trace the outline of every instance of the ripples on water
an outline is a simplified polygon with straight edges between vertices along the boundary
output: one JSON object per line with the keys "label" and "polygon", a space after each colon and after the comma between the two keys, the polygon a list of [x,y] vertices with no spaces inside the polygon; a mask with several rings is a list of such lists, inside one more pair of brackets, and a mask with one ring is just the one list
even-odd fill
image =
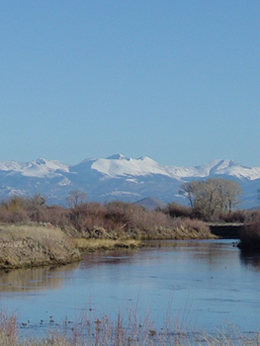
{"label": "ripples on water", "polygon": [[185,322],[187,329],[198,330],[204,330],[211,333],[216,328],[220,329],[224,326],[236,325],[242,332],[258,331],[259,325],[260,291],[260,254],[251,254],[243,252],[235,246],[231,240],[210,240],[208,241],[171,241],[149,242],[149,246],[135,251],[117,251],[89,254],[79,263],[58,268],[28,269],[14,270],[6,273],[2,272],[0,278],[0,290],[2,306],[7,307],[9,311],[16,310],[20,316],[22,334],[30,335],[34,333],[38,336],[66,319],[73,323],[78,317],[83,308],[96,316],[104,313],[116,317],[119,307],[125,314],[128,309],[135,309],[141,318],[148,313],[157,326],[164,325],[166,316],[170,314],[173,320],[178,319]]}

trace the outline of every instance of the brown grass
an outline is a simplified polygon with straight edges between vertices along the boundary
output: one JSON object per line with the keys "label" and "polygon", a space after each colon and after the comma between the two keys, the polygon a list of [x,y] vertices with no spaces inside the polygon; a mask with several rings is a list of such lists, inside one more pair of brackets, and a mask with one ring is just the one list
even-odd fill
{"label": "brown grass", "polygon": [[110,249],[119,247],[134,248],[140,245],[142,240],[149,239],[187,239],[212,238],[209,227],[199,220],[180,217],[172,217],[166,212],[148,210],[138,205],[116,201],[103,205],[99,203],[82,203],[72,208],[68,209],[56,206],[49,207],[41,196],[37,195],[31,198],[13,197],[0,203],[0,240],[0,268],[7,269],[28,266],[57,265],[70,263],[80,259],[79,249],[83,251],[92,251]]}
{"label": "brown grass", "polygon": [[0,232],[0,268],[5,269],[24,267],[42,266],[51,265],[61,265],[70,263],[74,261],[79,261],[81,258],[79,250],[75,248],[74,244],[69,237],[65,235],[61,229],[48,225],[45,227],[34,225],[29,226],[1,225]]}
{"label": "brown grass", "polygon": [[19,240],[20,239],[29,238],[34,240],[40,242],[46,239],[50,239],[54,241],[58,241],[61,242],[65,241],[67,237],[63,231],[57,227],[53,227],[50,223],[44,226],[36,224],[28,225],[16,225],[14,224],[10,225],[2,224],[0,227],[0,240],[5,241]]}
{"label": "brown grass", "polygon": [[157,345],[161,346],[170,345],[253,345],[259,345],[259,333],[252,333],[247,336],[242,335],[239,330],[229,328],[218,331],[213,335],[187,328],[185,323],[179,324],[179,318],[171,320],[170,316],[166,316],[166,321],[163,328],[158,328],[151,319],[148,313],[143,319],[139,318],[135,310],[130,310],[124,315],[119,308],[116,318],[112,318],[106,314],[99,316],[89,309],[84,309],[77,318],[72,329],[67,320],[64,321],[63,328],[55,331],[50,331],[48,336],[41,339],[32,338],[28,339],[22,339],[18,337],[19,327],[17,321],[17,316],[14,312],[10,315],[4,310],[0,311],[0,344],[3,346],[33,346],[54,345],[59,346],[114,345],[120,346],[127,345]]}
{"label": "brown grass", "polygon": [[[145,209],[141,206],[135,204],[116,201],[104,204],[93,202],[82,202],[70,208],[54,205],[49,206],[41,195],[37,194],[31,197],[25,197],[13,196],[0,202],[0,222],[12,224],[15,223],[27,223],[31,221],[39,223],[50,223],[54,226],[57,226],[64,230],[73,228],[80,232],[91,233],[95,227],[100,227],[105,229],[110,232],[114,232],[117,237],[122,233],[129,232],[135,229],[147,232],[159,226],[166,228],[171,224],[170,219],[182,218],[197,219],[199,217],[192,208],[172,202],[164,208],[153,211]],[[260,210],[238,210],[227,212],[219,212],[214,215],[214,222],[237,223],[243,223],[247,224],[255,222],[260,222]]]}
{"label": "brown grass", "polygon": [[111,250],[117,248],[123,248],[130,249],[137,248],[141,246],[141,242],[137,240],[131,239],[122,240],[118,239],[119,240],[107,239],[94,239],[78,238],[74,238],[73,241],[75,245],[75,247],[81,250],[82,251],[87,251],[91,252],[99,250]]}
{"label": "brown grass", "polygon": [[14,312],[10,314],[8,312],[6,309],[1,309],[0,312],[0,344],[3,346],[7,345],[11,345],[16,342],[18,335],[18,321],[17,314]]}
{"label": "brown grass", "polygon": [[70,211],[70,218],[73,225],[83,237],[88,238],[123,239],[173,239],[196,238],[207,238],[211,237],[209,229],[202,221],[196,220],[192,220],[189,218],[173,218],[166,214],[160,211],[154,211],[148,210],[134,204],[119,202],[112,202],[104,206],[97,203],[84,203],[75,208]]}
{"label": "brown grass", "polygon": [[69,209],[57,206],[47,206],[43,197],[36,195],[30,198],[15,197],[2,201],[0,205],[0,222],[7,224],[27,224],[31,222],[52,226],[56,226],[60,228],[68,235],[74,237],[112,239],[176,239],[204,237],[209,237],[210,233],[206,226],[201,221],[190,219],[192,209],[172,203],[163,211],[158,210],[156,211],[148,210],[135,204],[127,203],[116,201],[105,204],[91,202],[85,203],[81,203]]}

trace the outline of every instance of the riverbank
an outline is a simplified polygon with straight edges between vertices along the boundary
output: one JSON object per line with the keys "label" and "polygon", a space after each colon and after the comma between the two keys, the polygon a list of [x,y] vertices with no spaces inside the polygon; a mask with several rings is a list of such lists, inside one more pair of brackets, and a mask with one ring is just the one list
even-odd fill
{"label": "riverbank", "polygon": [[206,224],[209,226],[211,233],[217,237],[224,239],[239,239],[242,232],[244,232],[245,228],[245,224],[243,223],[213,223],[207,222]]}
{"label": "riverbank", "polygon": [[8,270],[10,269],[26,267],[49,266],[56,266],[68,264],[77,261],[81,260],[81,255],[79,250],[74,245],[72,240],[64,234],[60,228],[50,226],[46,227],[38,225],[31,226],[25,225],[20,226],[14,225],[0,225],[0,269]]}
{"label": "riverbank", "polygon": [[123,232],[120,238],[118,232],[107,232],[103,227],[96,227],[90,232],[79,232],[75,229],[69,228],[65,230],[53,226],[49,223],[43,224],[31,223],[26,225],[4,224],[0,225],[0,269],[7,270],[16,268],[46,266],[57,266],[67,264],[81,260],[81,254],[84,252],[89,252],[110,250],[119,248],[134,249],[142,246],[143,240],[188,239],[211,239],[215,237],[210,231],[208,227],[201,222],[196,222],[187,220],[183,221],[176,222],[174,228],[159,227],[149,231],[149,233],[138,229],[134,229],[129,232]]}
{"label": "riverbank", "polygon": [[82,252],[89,252],[109,250],[120,248],[133,249],[141,246],[142,242],[138,240],[128,239],[123,240],[117,239],[91,239],[79,238],[79,235],[75,234],[74,237],[65,233],[59,228],[47,224],[46,226],[38,225],[2,225],[0,228],[0,269],[5,270],[28,267],[53,266],[57,266],[69,264],[78,261],[82,260]]}

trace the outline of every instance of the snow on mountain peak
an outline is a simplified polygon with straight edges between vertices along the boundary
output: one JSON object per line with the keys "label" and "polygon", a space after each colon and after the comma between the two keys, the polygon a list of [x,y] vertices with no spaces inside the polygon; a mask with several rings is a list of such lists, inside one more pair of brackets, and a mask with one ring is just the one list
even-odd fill
{"label": "snow on mountain peak", "polygon": [[43,165],[47,163],[47,161],[46,160],[42,158],[39,158],[35,160],[35,163],[39,165]]}
{"label": "snow on mountain peak", "polygon": [[0,170],[3,171],[17,171],[21,170],[21,169],[24,165],[24,163],[19,162],[15,161],[11,160],[13,161],[7,161],[3,162],[5,161],[0,162]]}
{"label": "snow on mountain peak", "polygon": [[152,162],[158,164],[156,161],[147,156],[142,156],[137,159],[138,160],[139,160],[152,163]]}
{"label": "snow on mountain peak", "polygon": [[[83,160],[81,165],[77,165],[78,172],[82,171],[84,165],[84,172],[90,168],[103,174],[108,177],[124,177],[129,176],[129,180],[133,177],[152,175],[162,175],[179,180],[187,178],[206,178],[210,176],[229,176],[251,180],[260,179],[260,167],[252,168],[242,166],[232,160],[225,160],[221,159],[215,160],[203,165],[194,167],[182,167],[161,165],[149,157],[143,156],[136,159],[132,158],[128,158],[119,153],[106,158],[90,159]],[[64,164],[55,160],[48,160],[43,158],[39,158],[33,161],[25,163],[13,161],[7,162],[0,162],[0,170],[12,173],[20,172],[24,176],[41,178],[46,177],[51,178],[58,175],[63,175],[63,173],[69,173],[74,166]]]}
{"label": "snow on mountain peak", "polygon": [[125,160],[123,159],[130,160],[123,155],[124,154],[116,153],[118,154],[114,154],[106,158],[109,160]]}
{"label": "snow on mountain peak", "polygon": [[[260,167],[251,168],[242,166],[233,160],[215,160],[203,165],[192,167],[183,167],[162,165],[147,156],[143,156],[136,159],[128,158],[121,154],[116,154],[105,158],[98,158],[86,159],[77,165],[67,165],[57,161],[40,158],[30,162],[18,162],[14,161],[0,162],[0,191],[3,196],[9,196],[13,193],[22,193],[28,196],[36,191],[46,194],[51,201],[60,202],[68,196],[69,190],[80,189],[88,194],[91,200],[103,201],[105,198],[113,200],[115,198],[131,201],[149,196],[154,196],[169,202],[173,198],[178,199],[178,188],[182,183],[196,179],[205,179],[209,177],[219,177],[227,179],[234,178],[240,182],[243,189],[251,194],[244,199],[246,204],[249,199],[253,207],[257,202],[257,192],[253,197],[252,192],[257,190],[260,178]],[[143,178],[149,176],[149,179]]]}
{"label": "snow on mountain peak", "polygon": [[219,160],[219,163],[212,168],[210,172],[210,175],[214,174],[219,175],[224,175],[231,176],[239,178],[243,178],[251,180],[259,179],[260,177],[260,168],[251,168],[238,164],[236,161],[232,160]]}
{"label": "snow on mountain peak", "polygon": [[53,173],[57,171],[68,172],[69,170],[69,165],[67,165],[55,160],[47,160],[42,158],[38,158],[38,159],[28,162],[24,163],[25,162],[8,161],[10,162],[0,162],[0,170],[6,171],[19,172],[24,176],[33,177],[43,177],[47,176],[50,177]]}
{"label": "snow on mountain peak", "polygon": [[103,174],[112,177],[117,177],[130,175],[133,176],[142,176],[156,174],[164,175],[175,179],[192,178],[190,177],[199,178],[204,178],[216,175],[222,175],[233,176],[239,178],[245,178],[251,180],[260,178],[260,168],[256,168],[254,169],[242,166],[232,160],[222,160],[220,159],[214,160],[204,165],[193,167],[182,167],[161,165],[152,159],[146,156],[142,156],[137,159],[127,158],[121,154],[116,154],[104,159],[97,159],[93,161],[91,168],[94,169]]}
{"label": "snow on mountain peak", "polygon": [[94,161],[91,167],[99,172],[112,177],[121,176],[131,175],[142,176],[150,174],[161,174],[165,175],[166,173],[163,168],[163,166],[161,166],[155,161],[147,157],[141,157],[137,159],[130,158],[126,158],[124,155],[120,154],[109,156],[109,157],[105,159],[98,159]]}
{"label": "snow on mountain peak", "polygon": [[217,160],[218,162],[214,165],[213,169],[217,171],[217,170],[221,170],[236,166],[241,166],[238,163],[232,160],[225,159],[227,160]]}

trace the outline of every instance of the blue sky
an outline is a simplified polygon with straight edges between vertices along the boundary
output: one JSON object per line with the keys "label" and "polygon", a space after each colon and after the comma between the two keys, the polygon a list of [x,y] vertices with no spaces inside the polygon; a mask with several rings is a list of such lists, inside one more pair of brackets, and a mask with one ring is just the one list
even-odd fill
{"label": "blue sky", "polygon": [[259,156],[260,140],[259,132],[260,110],[260,1],[158,0],[87,0],[58,0],[52,1],[29,0],[19,1],[1,0],[0,5],[0,114],[1,120],[0,135],[1,161],[17,160],[28,161],[41,157],[73,164],[90,157],[105,157],[119,152],[129,157],[149,156],[162,164],[182,166],[200,165],[215,159],[233,159],[246,166],[260,166]]}

